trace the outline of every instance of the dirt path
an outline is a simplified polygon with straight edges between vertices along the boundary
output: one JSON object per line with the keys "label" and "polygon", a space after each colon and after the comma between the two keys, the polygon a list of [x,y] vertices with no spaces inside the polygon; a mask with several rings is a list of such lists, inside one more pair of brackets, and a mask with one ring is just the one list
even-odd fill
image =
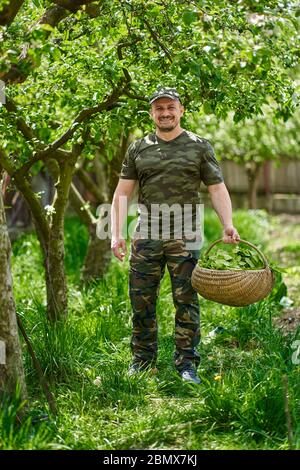
{"label": "dirt path", "polygon": [[271,233],[268,248],[275,262],[280,266],[287,269],[287,273],[283,273],[283,278],[288,288],[288,298],[293,302],[291,306],[284,309],[282,313],[282,317],[278,320],[278,325],[286,332],[291,331],[300,325],[300,215],[280,214],[274,218],[275,226]]}
{"label": "dirt path", "polygon": [[274,217],[274,220],[276,225],[275,229],[271,232],[270,243],[270,248],[274,249],[274,251],[278,253],[281,249],[287,246],[292,243],[298,242],[300,247],[300,214],[295,215],[285,214],[281,214]]}

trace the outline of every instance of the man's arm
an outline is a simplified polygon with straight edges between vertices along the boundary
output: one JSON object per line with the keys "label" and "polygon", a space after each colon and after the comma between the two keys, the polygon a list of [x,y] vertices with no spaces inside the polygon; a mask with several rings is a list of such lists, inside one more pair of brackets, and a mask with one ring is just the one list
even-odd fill
{"label": "man's arm", "polygon": [[223,239],[224,243],[238,243],[240,237],[237,231],[233,225],[232,216],[232,206],[230,197],[227,189],[224,182],[208,186],[208,190],[210,195],[213,207],[217,214],[223,226]]}
{"label": "man's arm", "polygon": [[130,201],[137,181],[135,180],[124,179],[120,179],[114,194],[112,204],[111,218],[112,236],[111,247],[114,255],[122,262],[127,252],[126,242],[122,234],[122,229],[127,216],[127,212]]}

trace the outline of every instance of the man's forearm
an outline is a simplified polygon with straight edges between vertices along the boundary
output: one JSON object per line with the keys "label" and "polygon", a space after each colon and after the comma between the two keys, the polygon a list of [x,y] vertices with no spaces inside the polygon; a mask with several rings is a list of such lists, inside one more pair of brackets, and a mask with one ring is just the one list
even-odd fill
{"label": "man's forearm", "polygon": [[213,207],[217,214],[224,228],[228,227],[233,225],[232,218],[232,206],[230,197],[227,189],[225,185],[221,185],[223,186],[213,191],[210,191],[210,195]]}
{"label": "man's forearm", "polygon": [[111,216],[111,226],[112,238],[123,238],[122,231],[125,221],[127,217],[129,198],[125,195],[115,194],[112,205]]}
{"label": "man's forearm", "polygon": [[[123,226],[127,219],[128,207],[133,194],[134,189],[136,185],[136,180],[120,179],[114,194],[113,199],[111,211],[111,227],[112,245],[114,253],[121,261],[123,257],[126,250],[126,246],[124,242],[124,237],[122,233]],[[119,247],[123,247],[123,254],[119,254]]]}

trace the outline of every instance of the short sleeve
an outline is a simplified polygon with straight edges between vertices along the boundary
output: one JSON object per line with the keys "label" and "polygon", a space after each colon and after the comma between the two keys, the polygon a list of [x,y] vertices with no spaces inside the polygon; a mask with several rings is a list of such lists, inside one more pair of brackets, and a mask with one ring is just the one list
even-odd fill
{"label": "short sleeve", "polygon": [[134,155],[135,143],[131,143],[133,144],[130,144],[126,152],[125,157],[123,161],[121,169],[120,178],[123,179],[137,180],[138,178],[137,172],[134,159]]}
{"label": "short sleeve", "polygon": [[217,160],[216,159],[214,151],[210,143],[207,140],[206,145],[206,149],[203,151],[200,171],[201,173],[201,179],[204,183],[207,186],[220,183],[224,181],[221,169]]}

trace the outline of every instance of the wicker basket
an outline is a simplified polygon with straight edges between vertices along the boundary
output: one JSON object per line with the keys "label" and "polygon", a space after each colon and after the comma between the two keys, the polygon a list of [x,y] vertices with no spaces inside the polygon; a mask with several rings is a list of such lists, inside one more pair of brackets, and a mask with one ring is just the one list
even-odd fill
{"label": "wicker basket", "polygon": [[[205,298],[222,304],[239,307],[252,304],[266,297],[271,291],[274,285],[275,277],[269,266],[265,257],[259,249],[251,243],[241,239],[240,242],[247,244],[258,252],[264,263],[264,268],[257,270],[220,270],[203,268],[198,265],[194,268],[191,279],[191,282],[194,289]],[[205,257],[213,247],[218,243],[222,242],[221,238],[210,245],[205,254]]]}

